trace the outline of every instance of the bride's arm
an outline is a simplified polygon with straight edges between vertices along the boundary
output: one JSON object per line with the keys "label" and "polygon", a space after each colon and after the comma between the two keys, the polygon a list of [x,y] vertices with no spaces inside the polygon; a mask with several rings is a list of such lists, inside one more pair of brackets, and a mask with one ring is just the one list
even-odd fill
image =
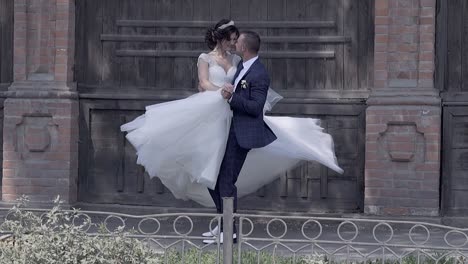
{"label": "bride's arm", "polygon": [[202,92],[207,90],[214,91],[222,88],[215,85],[209,81],[209,72],[208,68],[209,66],[207,62],[205,61],[200,60],[198,64],[198,72],[199,86],[198,88],[200,92]]}

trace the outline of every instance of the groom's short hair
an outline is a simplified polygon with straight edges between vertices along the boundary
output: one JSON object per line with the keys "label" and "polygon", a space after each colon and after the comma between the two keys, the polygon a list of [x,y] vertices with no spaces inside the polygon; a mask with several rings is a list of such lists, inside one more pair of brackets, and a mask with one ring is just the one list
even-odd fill
{"label": "groom's short hair", "polygon": [[247,49],[253,52],[258,53],[260,48],[261,40],[259,34],[253,31],[244,31],[240,33],[243,35],[244,35],[244,41]]}

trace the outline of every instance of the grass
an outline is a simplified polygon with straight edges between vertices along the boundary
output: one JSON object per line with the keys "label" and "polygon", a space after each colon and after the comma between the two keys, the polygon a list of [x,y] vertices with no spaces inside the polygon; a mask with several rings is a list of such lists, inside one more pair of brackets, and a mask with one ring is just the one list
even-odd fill
{"label": "grass", "polygon": [[[317,255],[313,256],[297,256],[294,258],[291,256],[275,256],[267,252],[244,251],[241,256],[241,264],[255,264],[259,263],[266,264],[342,264],[346,263],[353,264],[392,264],[396,263],[403,264],[457,264],[468,263],[466,258],[459,256],[448,257],[443,255],[442,253],[435,253],[428,256],[423,254],[419,257],[412,255],[400,259],[385,260],[384,263],[381,259],[363,260],[347,260],[330,260],[325,256],[321,256]],[[194,263],[207,264],[216,263],[216,259],[217,255],[215,251],[200,252],[199,250],[192,249],[185,251],[183,258],[181,252],[175,251],[168,251],[166,255],[168,264],[176,264],[185,263],[196,264]],[[238,255],[235,251],[234,254],[233,263],[238,263]],[[162,256],[161,263],[165,263],[166,259]],[[222,258],[220,262],[222,264]]]}

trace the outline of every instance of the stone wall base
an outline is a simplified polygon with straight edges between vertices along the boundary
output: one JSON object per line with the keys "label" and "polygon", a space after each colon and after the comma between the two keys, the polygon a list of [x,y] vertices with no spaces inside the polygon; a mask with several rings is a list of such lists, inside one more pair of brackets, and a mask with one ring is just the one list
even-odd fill
{"label": "stone wall base", "polygon": [[440,170],[441,114],[440,97],[434,92],[423,95],[402,95],[381,93],[369,100],[369,106],[366,111],[366,150],[365,173],[365,213],[383,215],[418,215],[435,216],[439,214],[439,202],[440,192],[439,188]]}
{"label": "stone wall base", "polygon": [[75,203],[77,198],[78,144],[78,101],[76,95],[67,85],[54,82],[46,83],[23,82],[14,84],[9,88],[8,98],[4,101],[3,163],[2,200],[6,202],[13,201],[23,195],[28,195],[32,201],[50,203],[58,194],[66,203]]}

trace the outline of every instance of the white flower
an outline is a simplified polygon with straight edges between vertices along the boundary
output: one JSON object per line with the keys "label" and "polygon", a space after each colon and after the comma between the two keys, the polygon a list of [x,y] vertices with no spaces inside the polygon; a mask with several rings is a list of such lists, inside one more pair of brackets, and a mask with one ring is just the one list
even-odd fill
{"label": "white flower", "polygon": [[248,88],[248,84],[246,80],[241,80],[241,88],[245,89]]}

